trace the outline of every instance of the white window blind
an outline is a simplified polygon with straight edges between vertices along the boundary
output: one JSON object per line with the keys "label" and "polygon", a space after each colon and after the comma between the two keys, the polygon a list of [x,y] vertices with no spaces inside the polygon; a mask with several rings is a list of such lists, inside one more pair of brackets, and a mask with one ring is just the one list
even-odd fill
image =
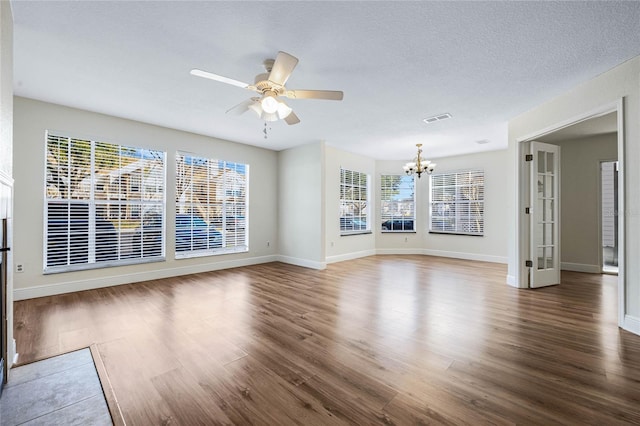
{"label": "white window blind", "polygon": [[368,232],[370,231],[369,214],[369,203],[370,195],[369,176],[365,173],[343,169],[341,167],[340,174],[340,227],[341,235]]}
{"label": "white window blind", "polygon": [[176,153],[176,220],[175,224],[176,250],[176,258],[181,258],[217,254],[244,252],[248,251],[248,228],[247,217],[249,165],[193,156],[185,153]]}
{"label": "white window blind", "polygon": [[381,198],[381,230],[384,232],[390,232],[415,231],[415,181],[414,176],[402,175],[382,175],[380,188]]}
{"label": "white window blind", "polygon": [[157,151],[90,140],[80,139],[48,133],[46,143],[44,252],[44,272],[58,272],[107,266],[113,264],[127,264],[163,258],[164,242],[163,224],[164,212],[165,152]]}
{"label": "white window blind", "polygon": [[480,170],[467,170],[455,172],[441,173],[431,175],[430,232],[472,235],[483,235],[484,231],[484,172]]}

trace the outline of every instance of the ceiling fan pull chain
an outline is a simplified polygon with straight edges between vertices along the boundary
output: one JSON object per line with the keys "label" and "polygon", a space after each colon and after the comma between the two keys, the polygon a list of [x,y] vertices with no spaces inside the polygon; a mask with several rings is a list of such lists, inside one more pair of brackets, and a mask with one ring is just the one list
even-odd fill
{"label": "ceiling fan pull chain", "polygon": [[264,135],[264,139],[267,139],[268,137],[268,131],[267,122],[265,121],[264,125],[264,129],[263,131]]}

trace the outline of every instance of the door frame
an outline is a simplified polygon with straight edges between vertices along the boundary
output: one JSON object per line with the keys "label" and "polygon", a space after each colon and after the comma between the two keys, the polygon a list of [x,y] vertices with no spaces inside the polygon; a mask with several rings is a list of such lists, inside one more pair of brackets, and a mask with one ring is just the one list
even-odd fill
{"label": "door frame", "polygon": [[524,265],[527,259],[529,247],[529,219],[524,211],[528,204],[527,189],[529,184],[528,169],[525,162],[526,146],[523,142],[528,142],[575,124],[613,112],[617,112],[617,144],[619,168],[618,177],[618,226],[619,262],[618,285],[618,325],[623,328],[626,311],[626,275],[625,271],[626,257],[625,224],[626,220],[625,213],[625,177],[626,173],[625,162],[624,104],[624,96],[616,101],[606,104],[587,112],[547,127],[540,130],[516,139],[516,157],[517,161],[516,172],[516,218],[517,241],[515,257],[518,263],[516,270],[517,275],[517,286],[521,288],[527,288],[528,268]]}
{"label": "door frame", "polygon": [[[15,347],[15,341],[13,333],[13,255],[11,250],[6,253],[5,261],[2,267],[2,273],[6,274],[5,291],[3,302],[5,306],[6,321],[2,326],[6,327],[3,334],[5,355],[4,364],[4,374],[9,378],[10,371],[17,358]],[[0,170],[0,209],[1,215],[6,214],[7,223],[9,227],[5,235],[7,246],[12,247],[13,240],[11,224],[13,216],[13,178],[8,175],[4,172]]]}

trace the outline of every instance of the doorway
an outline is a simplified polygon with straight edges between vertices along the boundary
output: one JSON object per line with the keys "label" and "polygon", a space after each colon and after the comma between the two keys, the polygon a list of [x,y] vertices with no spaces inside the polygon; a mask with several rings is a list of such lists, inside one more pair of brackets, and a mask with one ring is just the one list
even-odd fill
{"label": "doorway", "polygon": [[601,222],[601,240],[602,258],[601,267],[603,273],[618,274],[618,213],[617,209],[618,195],[618,161],[602,161],[600,164]]}
{"label": "doorway", "polygon": [[[518,206],[517,226],[518,234],[517,253],[518,265],[516,278],[519,287],[528,287],[532,263],[532,234],[530,226],[529,216],[526,212],[530,202],[528,188],[532,184],[525,158],[528,153],[528,141],[539,141],[555,144],[554,138],[572,139],[566,136],[575,131],[585,131],[592,135],[607,133],[611,135],[616,152],[612,157],[602,156],[593,161],[577,163],[593,168],[593,181],[594,187],[589,205],[594,211],[595,219],[592,226],[588,227],[596,242],[591,245],[592,251],[590,260],[582,264],[561,259],[562,269],[593,273],[602,273],[602,265],[603,251],[601,241],[599,188],[600,182],[599,161],[618,159],[617,188],[618,194],[616,211],[624,211],[624,148],[623,119],[624,115],[623,100],[603,106],[581,116],[576,117],[546,128],[517,140],[516,156],[518,160],[518,181],[517,192]],[[624,239],[625,217],[621,215],[617,217],[618,222],[616,232],[617,239],[618,287],[618,301],[617,306],[619,326],[623,326],[625,310]],[[563,230],[567,223],[583,219],[582,214],[578,212],[571,221],[563,217],[560,222]],[[564,207],[569,195],[561,190],[561,196],[558,200]],[[567,242],[571,240],[560,237],[559,243],[564,247],[563,241]],[[579,200],[576,205],[587,205],[586,200]],[[604,130],[600,129],[604,124],[609,127]]]}

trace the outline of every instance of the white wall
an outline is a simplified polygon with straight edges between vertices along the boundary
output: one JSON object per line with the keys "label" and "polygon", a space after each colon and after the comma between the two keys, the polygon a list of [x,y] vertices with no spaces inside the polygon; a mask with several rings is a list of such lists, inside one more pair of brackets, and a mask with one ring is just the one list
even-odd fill
{"label": "white wall", "polygon": [[340,235],[340,169],[342,168],[368,174],[370,179],[371,189],[371,205],[370,212],[373,230],[380,214],[375,209],[375,201],[378,197],[376,166],[375,160],[360,155],[356,155],[330,146],[326,146],[325,184],[326,224],[326,254],[328,263],[346,260],[375,254],[375,237],[373,233],[348,235]]}
{"label": "white wall", "polygon": [[325,144],[321,142],[306,145],[278,152],[279,188],[279,198],[278,202],[279,216],[278,227],[280,260],[285,262],[317,269],[324,269],[326,265],[325,261],[324,240],[324,170]]}
{"label": "white wall", "polygon": [[427,234],[425,240],[425,248],[428,254],[448,255],[455,257],[488,261],[506,263],[507,234],[505,225],[507,212],[505,207],[506,201],[507,183],[506,166],[508,162],[507,150],[499,150],[482,153],[437,159],[437,171],[441,172],[471,169],[483,169],[485,176],[485,228],[483,237]]}
{"label": "white wall", "polygon": [[[328,263],[380,253],[411,253],[432,254],[493,261],[504,261],[506,243],[501,225],[504,221],[504,211],[499,208],[505,185],[504,170],[505,150],[457,157],[438,159],[440,171],[486,167],[486,234],[483,238],[427,234],[428,206],[428,178],[418,184],[424,193],[418,196],[418,218],[426,226],[415,234],[381,235],[378,225],[379,210],[378,191],[380,174],[401,170],[402,162],[383,162],[339,150],[320,142],[276,152],[33,100],[15,97],[15,162],[21,166],[16,171],[16,191],[20,195],[15,203],[16,215],[15,233],[21,237],[15,244],[15,261],[24,266],[24,272],[16,275],[14,293],[17,299],[22,299],[170,276],[276,260],[321,269]],[[79,137],[88,137],[111,142],[163,150],[167,152],[167,260],[163,262],[46,275],[42,274],[43,250],[43,227],[44,140],[46,130],[56,130]],[[250,164],[249,253],[177,260],[173,258],[174,233],[172,201],[175,197],[175,152],[176,148],[203,156]],[[339,227],[340,167],[365,172],[371,176],[372,205],[371,210],[372,234],[341,236]]]}
{"label": "white wall", "polygon": [[601,272],[600,219],[600,204],[599,200],[600,176],[600,161],[617,160],[617,134],[609,134],[557,142],[553,143],[561,148],[561,166],[560,189],[561,199],[560,240],[562,269],[596,273]]}
{"label": "white wall", "polygon": [[[438,159],[438,170],[446,171],[476,168],[485,168],[485,235],[480,237],[428,234],[428,200],[429,182],[428,177],[423,177],[416,185],[417,220],[418,226],[416,233],[381,233],[379,221],[380,213],[379,188],[381,174],[402,173],[403,161],[380,161],[347,152],[321,143],[316,143],[279,152],[279,247],[280,259],[287,262],[314,268],[324,268],[325,264],[376,254],[427,254],[506,263],[507,256],[505,203],[507,183],[506,176],[507,150],[502,150]],[[340,236],[339,214],[340,210],[340,167],[369,174],[371,181],[371,233]]]}
{"label": "white wall", "polygon": [[[432,159],[437,165],[436,172],[446,172],[473,169],[483,169],[485,176],[485,229],[484,236],[470,236],[435,234],[429,234],[429,177],[425,175],[416,180],[416,234],[397,234],[383,233],[376,227],[376,245],[379,253],[415,253],[505,263],[507,259],[507,229],[505,225],[507,214],[506,210],[507,172],[508,154],[505,149],[474,154]],[[404,162],[396,161],[377,161],[377,183],[381,174],[401,173]],[[380,211],[380,203],[378,199],[376,209]]]}
{"label": "white wall", "polygon": [[545,129],[550,129],[559,124],[590,113],[624,98],[624,127],[625,149],[624,153],[625,179],[625,207],[624,216],[626,225],[625,252],[625,286],[626,304],[623,308],[626,328],[640,334],[640,264],[636,261],[640,256],[640,211],[640,169],[637,165],[640,155],[640,57],[636,57],[617,67],[534,109],[512,119],[509,123],[509,147],[510,159],[509,178],[512,183],[508,201],[509,253],[508,281],[515,286],[522,285],[523,278],[520,266],[519,231],[518,226],[520,179],[518,173],[520,162],[518,155],[518,144],[520,140],[535,136]]}
{"label": "white wall", "polygon": [[[19,299],[179,275],[276,260],[277,251],[278,205],[277,152],[90,112],[17,97],[14,100],[14,131],[15,191],[16,197],[14,205],[15,219],[14,234],[18,236],[14,243],[14,261],[23,265],[25,272],[14,274],[14,296]],[[94,138],[103,141],[167,151],[167,260],[162,262],[43,275],[43,227],[45,130],[57,130],[73,136]],[[175,153],[177,149],[206,157],[250,164],[249,199],[249,252],[176,260],[173,255],[175,240],[174,236],[175,164]]]}

